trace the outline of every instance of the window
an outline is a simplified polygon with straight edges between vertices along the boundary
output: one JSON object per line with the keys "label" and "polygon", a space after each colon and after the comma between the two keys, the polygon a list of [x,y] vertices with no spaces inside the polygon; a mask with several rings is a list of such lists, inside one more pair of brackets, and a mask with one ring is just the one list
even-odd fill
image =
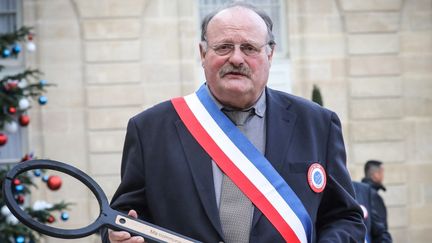
{"label": "window", "polygon": [[19,1],[13,0],[4,0],[0,1],[0,34],[10,33],[11,32],[15,31],[18,27],[18,10],[17,6],[19,5]]}
{"label": "window", "polygon": [[[18,131],[14,133],[9,133],[5,131],[0,131],[8,136],[8,142],[4,146],[0,147],[0,163],[11,162],[15,162],[20,160],[24,154],[25,149],[27,149],[27,129],[19,126]],[[21,18],[22,2],[19,0],[0,0],[0,34],[4,34],[12,32],[18,29],[21,25]],[[23,52],[16,59],[12,58],[2,59],[0,57],[0,65],[5,67],[0,72],[0,77],[15,74],[23,71],[24,67],[24,63]]]}
{"label": "window", "polygon": [[[0,34],[6,34],[15,31],[21,27],[22,23],[21,19],[22,19],[21,13],[22,5],[22,0],[0,0]],[[2,59],[0,57],[0,65],[7,67],[2,71],[0,75],[2,76],[6,75],[5,72],[12,71],[6,69],[24,69],[24,63],[23,53],[16,58],[12,58]]]}

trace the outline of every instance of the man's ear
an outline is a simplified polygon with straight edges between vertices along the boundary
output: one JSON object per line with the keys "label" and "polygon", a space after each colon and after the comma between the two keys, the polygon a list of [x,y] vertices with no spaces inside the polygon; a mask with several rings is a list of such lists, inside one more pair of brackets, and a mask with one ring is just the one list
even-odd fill
{"label": "man's ear", "polygon": [[206,44],[202,42],[199,44],[200,53],[201,61],[203,65],[206,53],[206,47],[204,45]]}
{"label": "man's ear", "polygon": [[271,65],[274,52],[275,46],[277,45],[272,45],[270,48],[270,52],[267,54],[270,65]]}

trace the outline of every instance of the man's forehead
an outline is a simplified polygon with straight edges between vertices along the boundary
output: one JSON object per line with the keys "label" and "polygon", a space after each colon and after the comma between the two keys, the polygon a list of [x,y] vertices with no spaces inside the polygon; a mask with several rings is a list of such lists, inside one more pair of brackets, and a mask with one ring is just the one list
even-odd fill
{"label": "man's forehead", "polygon": [[264,21],[257,13],[250,9],[238,6],[226,9],[225,9],[217,13],[209,22],[207,29],[207,31],[211,30],[214,27],[222,25],[227,25],[235,27],[236,26],[250,26],[255,29],[260,28],[266,30],[267,27]]}

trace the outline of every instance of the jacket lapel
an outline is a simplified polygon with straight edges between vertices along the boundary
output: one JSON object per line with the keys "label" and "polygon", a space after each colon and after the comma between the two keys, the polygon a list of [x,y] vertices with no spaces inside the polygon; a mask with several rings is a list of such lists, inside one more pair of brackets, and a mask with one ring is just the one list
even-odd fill
{"label": "jacket lapel", "polygon": [[[277,95],[275,91],[268,88],[266,90],[267,94],[266,121],[266,143],[265,156],[279,173],[281,173],[282,166],[287,153],[295,123],[297,115],[289,111],[290,101],[284,96]],[[262,215],[261,211],[255,208],[252,227],[254,227]]]}
{"label": "jacket lapel", "polygon": [[196,141],[187,129],[182,121],[178,120],[176,123],[176,127],[186,156],[187,161],[188,161],[193,179],[204,209],[213,226],[223,239],[223,235],[216,200],[213,177],[211,158],[209,156]]}

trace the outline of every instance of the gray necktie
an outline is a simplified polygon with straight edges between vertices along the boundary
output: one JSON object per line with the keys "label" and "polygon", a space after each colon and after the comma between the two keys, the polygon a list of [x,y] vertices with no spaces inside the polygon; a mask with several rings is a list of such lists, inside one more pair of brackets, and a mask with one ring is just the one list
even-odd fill
{"label": "gray necktie", "polygon": [[[250,229],[251,227],[253,212],[253,206],[251,202],[230,179],[229,177],[223,174],[221,194],[219,214],[226,243],[245,243],[249,242]],[[233,112],[225,112],[242,132],[244,124],[251,114],[251,111],[237,111]]]}

